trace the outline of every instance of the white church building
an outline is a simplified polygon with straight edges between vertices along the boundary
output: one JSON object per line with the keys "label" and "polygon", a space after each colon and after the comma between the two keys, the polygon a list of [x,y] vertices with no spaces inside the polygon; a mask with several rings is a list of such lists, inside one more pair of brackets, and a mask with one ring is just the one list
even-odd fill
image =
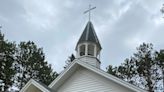
{"label": "white church building", "polygon": [[100,68],[101,64],[101,62],[98,58],[101,50],[102,48],[94,29],[93,25],[90,20],[88,22],[76,46],[76,59],[67,67],[65,69],[60,75],[47,86],[42,83],[39,82],[32,79],[22,88],[20,92],[148,92],[144,90],[131,84],[112,75],[107,73]]}

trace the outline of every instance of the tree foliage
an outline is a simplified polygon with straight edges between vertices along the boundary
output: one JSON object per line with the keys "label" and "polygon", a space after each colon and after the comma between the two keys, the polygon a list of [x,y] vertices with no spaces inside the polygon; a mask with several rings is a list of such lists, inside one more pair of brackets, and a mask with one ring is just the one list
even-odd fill
{"label": "tree foliage", "polygon": [[15,43],[9,42],[8,41],[4,39],[4,35],[0,32],[0,91],[7,91],[10,86],[11,88],[11,86],[14,82],[13,78],[15,74],[14,64],[15,58],[14,56],[15,52]]}
{"label": "tree foliage", "polygon": [[119,77],[117,74],[117,69],[119,68],[115,67],[112,67],[114,66],[110,65],[105,69],[107,69],[107,73],[111,74],[115,76]]}
{"label": "tree foliage", "polygon": [[13,43],[15,42],[10,42],[6,40],[4,40],[4,36],[0,31],[0,91],[7,91],[13,86],[18,87],[16,88],[20,89],[32,78],[43,83],[47,85],[51,82],[56,78],[58,74],[54,71],[53,70],[50,64],[45,60],[45,56],[42,48],[38,48],[36,44],[35,43],[31,41],[25,42],[21,42],[18,44]]}
{"label": "tree foliage", "polygon": [[[162,90],[159,85],[160,85],[161,78],[160,73],[161,75],[161,70],[163,70],[163,62],[164,58],[163,57],[163,53],[159,53],[153,49],[153,45],[151,43],[149,44],[144,43],[137,47],[137,52],[133,54],[134,55],[129,58],[127,58],[121,65],[114,68],[108,68],[107,72],[111,74],[128,82],[145,89],[149,91],[149,92],[153,92],[158,90]],[[113,72],[108,72],[111,71]]]}
{"label": "tree foliage", "polygon": [[162,89],[163,89],[164,92],[164,52],[164,50],[160,50],[159,53],[157,50],[155,54],[156,56],[156,63],[158,68],[160,69],[161,75],[159,78],[159,80],[161,80],[162,81],[163,80],[162,84],[163,86],[163,87],[159,88]]}
{"label": "tree foliage", "polygon": [[65,68],[72,62],[73,62],[75,58],[74,54],[71,54],[71,57],[70,55],[66,61],[66,65],[63,67]]}
{"label": "tree foliage", "polygon": [[45,62],[45,56],[43,52],[42,48],[37,48],[37,46],[33,43],[35,42],[29,41],[27,42],[21,42],[18,46],[16,55],[16,59],[18,63],[17,66],[17,74],[18,78],[17,76],[18,87],[21,88],[32,78],[41,82],[47,85],[53,80],[56,78],[57,74],[57,73],[52,71],[51,65],[48,64],[46,60]]}
{"label": "tree foliage", "polygon": [[139,49],[138,47],[137,50],[138,52],[134,54],[136,62],[137,71],[140,77],[144,79],[147,82],[144,82],[142,81],[145,87],[151,92],[153,92],[156,88],[156,83],[157,79],[156,81],[157,75],[158,73],[156,68],[154,56],[153,50],[153,46],[152,44],[148,44],[142,43],[144,44],[140,45]]}

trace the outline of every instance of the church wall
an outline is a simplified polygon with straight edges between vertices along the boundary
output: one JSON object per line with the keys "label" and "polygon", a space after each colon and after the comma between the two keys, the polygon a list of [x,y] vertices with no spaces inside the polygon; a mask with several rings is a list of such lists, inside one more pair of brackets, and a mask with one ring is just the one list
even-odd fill
{"label": "church wall", "polygon": [[42,91],[33,85],[32,85],[24,92],[42,92]]}
{"label": "church wall", "polygon": [[91,56],[85,56],[78,59],[81,61],[83,61],[89,64],[98,68],[100,68],[100,63],[95,57]]}
{"label": "church wall", "polygon": [[95,73],[91,71],[81,67],[81,68],[78,69],[71,77],[66,80],[66,82],[58,88],[57,92],[135,92],[133,91],[111,81],[110,80],[105,78],[102,76],[98,75]]}

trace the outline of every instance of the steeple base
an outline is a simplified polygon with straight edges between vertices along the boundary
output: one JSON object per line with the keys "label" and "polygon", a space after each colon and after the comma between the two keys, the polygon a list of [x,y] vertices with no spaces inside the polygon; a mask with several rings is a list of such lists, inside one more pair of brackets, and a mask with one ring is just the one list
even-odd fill
{"label": "steeple base", "polygon": [[100,63],[101,63],[96,57],[90,56],[82,56],[76,59],[78,59],[79,60],[87,63],[88,64],[89,64],[97,68],[100,68]]}

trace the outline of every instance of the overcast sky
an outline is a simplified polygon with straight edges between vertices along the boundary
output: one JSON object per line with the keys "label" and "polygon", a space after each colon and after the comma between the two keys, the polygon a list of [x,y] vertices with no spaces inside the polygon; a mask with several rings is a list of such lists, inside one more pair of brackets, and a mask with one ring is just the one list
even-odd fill
{"label": "overcast sky", "polygon": [[96,9],[92,11],[92,15],[91,20],[93,24],[103,49],[102,50],[101,55],[102,69],[106,70],[105,69],[109,64],[114,65],[118,65],[126,59],[124,58],[128,58],[136,51],[136,47],[140,44],[144,42],[149,43],[153,43],[155,49],[164,49],[164,19],[162,19],[162,14],[160,13],[160,9],[164,1],[160,0],[1,0],[0,5],[0,25],[2,25],[2,32],[9,41],[15,41],[18,43],[21,41],[26,41],[30,40],[35,42],[39,47],[43,47],[46,56],[46,60],[53,66],[54,70],[59,72],[63,70],[63,67],[67,58],[73,53],[75,53],[75,47],[78,40],[85,27],[88,20],[88,15],[82,13],[87,9],[89,4],[92,4],[92,6],[96,6]]}

